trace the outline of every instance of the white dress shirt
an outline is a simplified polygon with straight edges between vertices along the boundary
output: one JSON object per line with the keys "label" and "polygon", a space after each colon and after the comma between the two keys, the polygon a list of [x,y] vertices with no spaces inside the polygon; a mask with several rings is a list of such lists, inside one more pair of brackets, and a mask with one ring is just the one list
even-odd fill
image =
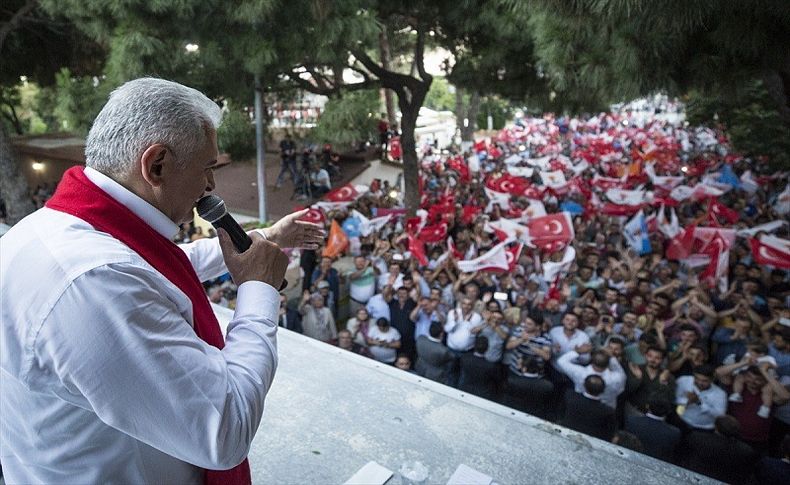
{"label": "white dress shirt", "polygon": [[575,330],[571,337],[566,336],[563,326],[555,326],[548,332],[554,345],[558,347],[558,351],[554,350],[554,356],[558,357],[568,352],[573,351],[577,347],[584,344],[590,343],[590,337],[585,332],[578,329]]}
{"label": "white dress shirt", "polygon": [[[694,377],[690,375],[677,378],[676,383],[676,404],[686,406],[685,411],[680,417],[688,424],[695,428],[711,430],[715,428],[714,424],[717,417],[725,414],[727,409],[727,396],[724,390],[713,384],[706,390],[702,391],[697,388],[694,383]],[[687,392],[694,392],[699,398],[699,403],[688,404]]]}
{"label": "white dress shirt", "polygon": [[[3,299],[0,332],[0,428],[3,437],[0,458],[7,483],[200,483],[203,478],[201,468],[228,469],[240,463],[247,453],[262,416],[264,400],[276,371],[277,290],[262,282],[252,281],[240,285],[234,319],[229,323],[226,345],[222,351],[200,340],[193,331],[193,308],[187,296],[126,245],[73,216],[44,207],[21,221],[4,236],[0,248],[0,289]],[[112,180],[88,168],[85,175],[168,239],[178,229],[165,215]],[[204,239],[182,246],[202,281],[226,272],[217,239]]]}
{"label": "white dress shirt", "polygon": [[574,383],[576,392],[581,393],[585,393],[584,382],[587,377],[594,374],[601,376],[605,384],[605,388],[603,392],[599,397],[601,402],[613,408],[617,407],[617,398],[625,389],[626,376],[622,367],[619,363],[616,358],[610,358],[609,363],[609,367],[602,372],[596,371],[591,364],[584,366],[574,364],[573,361],[579,357],[578,353],[572,350],[561,356],[557,361],[557,367],[571,379]]}
{"label": "white dress shirt", "polygon": [[447,334],[447,345],[451,350],[462,352],[470,350],[474,347],[475,335],[471,333],[472,329],[482,325],[483,323],[481,315],[473,311],[465,317],[459,307],[449,312],[444,329]]}

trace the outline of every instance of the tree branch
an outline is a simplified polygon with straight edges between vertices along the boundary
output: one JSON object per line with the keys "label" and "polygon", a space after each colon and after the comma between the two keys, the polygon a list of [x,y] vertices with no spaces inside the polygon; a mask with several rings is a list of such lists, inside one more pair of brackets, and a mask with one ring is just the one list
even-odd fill
{"label": "tree branch", "polygon": [[430,82],[433,78],[425,71],[424,60],[425,34],[425,27],[417,25],[417,40],[415,50],[415,57],[414,59],[417,70],[420,76],[423,81]]}
{"label": "tree branch", "polygon": [[319,86],[306,80],[301,78],[297,73],[289,73],[288,76],[299,88],[312,93],[325,96],[330,96],[342,91],[354,91],[371,88],[377,86],[378,82],[376,80],[368,78],[367,80],[361,82],[349,84],[345,84],[330,86],[325,83],[323,86]]}
{"label": "tree branch", "polygon": [[37,0],[29,0],[18,10],[17,10],[9,21],[0,26],[0,53],[1,51],[5,40],[9,33],[19,26],[22,22],[25,16],[32,11],[38,6]]}

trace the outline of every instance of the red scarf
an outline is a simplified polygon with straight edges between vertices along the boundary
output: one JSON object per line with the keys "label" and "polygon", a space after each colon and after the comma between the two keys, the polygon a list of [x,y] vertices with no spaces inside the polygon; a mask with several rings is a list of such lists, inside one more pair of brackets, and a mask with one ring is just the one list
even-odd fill
{"label": "red scarf", "polygon": [[[194,330],[198,337],[210,345],[222,349],[224,341],[219,324],[200,281],[185,253],[173,242],[165,238],[126,207],[110,196],[87,178],[82,167],[73,167],[66,171],[53,196],[46,204],[48,208],[76,216],[100,231],[108,233],[137,253],[189,297],[193,308]],[[206,470],[204,482],[208,485],[220,484],[239,485],[251,485],[251,474],[247,458],[233,469],[220,471]]]}

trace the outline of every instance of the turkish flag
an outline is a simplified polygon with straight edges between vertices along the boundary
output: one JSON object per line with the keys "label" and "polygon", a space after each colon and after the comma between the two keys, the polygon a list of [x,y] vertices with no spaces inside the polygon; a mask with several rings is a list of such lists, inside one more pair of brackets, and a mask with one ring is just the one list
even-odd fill
{"label": "turkish flag", "polygon": [[526,185],[524,191],[520,195],[530,199],[542,200],[544,195],[545,189],[534,185]]}
{"label": "turkish flag", "polygon": [[482,207],[468,205],[464,205],[462,211],[462,220],[463,224],[470,225],[478,214],[482,213]]}
{"label": "turkish flag", "polygon": [[330,202],[353,202],[359,195],[355,187],[351,184],[346,184],[346,185],[333,190],[327,193],[324,198]]}
{"label": "turkish flag", "polygon": [[555,251],[570,243],[574,236],[574,230],[570,214],[566,212],[561,212],[531,219],[526,224],[528,231],[528,239],[533,247],[537,247],[544,251]]}
{"label": "turkish flag", "polygon": [[419,217],[413,217],[406,220],[406,232],[410,234],[415,234],[419,233],[422,228],[424,224],[423,218]]}
{"label": "turkish flag", "polygon": [[502,193],[506,193],[517,196],[522,194],[527,189],[528,185],[525,179],[508,174],[504,174],[498,177],[488,177],[486,181],[486,186],[491,190]]}
{"label": "turkish flag", "polygon": [[[313,223],[322,225],[325,221],[325,217],[322,211],[317,208],[311,207],[306,214],[299,219],[299,220]],[[302,210],[302,207],[297,206],[294,210]]]}
{"label": "turkish flag", "polygon": [[720,203],[714,198],[709,199],[708,212],[718,218],[722,219],[726,221],[730,224],[734,224],[738,221],[740,216],[738,212]]}
{"label": "turkish flag", "polygon": [[694,241],[695,225],[690,225],[677,235],[670,240],[665,254],[668,259],[679,260],[685,259],[690,255]]}
{"label": "turkish flag", "polygon": [[456,249],[453,238],[448,236],[447,241],[447,246],[448,250],[456,260],[461,260],[465,257],[464,253]]}
{"label": "turkish flag", "polygon": [[397,160],[401,159],[402,153],[401,142],[399,136],[395,136],[390,139],[389,144],[389,154],[392,159]]}
{"label": "turkish flag", "polygon": [[[718,232],[714,237],[703,249],[700,253],[710,257],[710,263],[700,275],[700,280],[706,282],[711,286],[716,286],[717,283],[721,283],[727,274],[729,261],[729,245]],[[718,285],[726,288],[726,280],[723,285]]]}
{"label": "turkish flag", "polygon": [[433,225],[423,227],[418,236],[421,241],[429,243],[438,243],[443,241],[447,236],[447,232],[448,226],[446,222],[441,222]]}
{"label": "turkish flag", "polygon": [[620,178],[602,177],[596,174],[593,178],[591,184],[604,190],[612,188],[621,187],[623,183]]}
{"label": "turkish flag", "polygon": [[471,176],[470,171],[468,165],[462,157],[458,156],[456,157],[452,157],[447,160],[447,167],[459,173],[460,183],[469,183],[471,180]]}
{"label": "turkish flag", "polygon": [[637,213],[643,207],[640,205],[633,206],[631,205],[623,205],[615,204],[610,202],[606,202],[601,205],[600,212],[606,215],[625,216],[631,216]]}
{"label": "turkish flag", "polygon": [[455,203],[451,196],[450,200],[444,199],[435,204],[430,206],[428,210],[428,219],[431,221],[435,221],[448,220],[455,212]]}
{"label": "turkish flag", "polygon": [[474,143],[473,148],[476,153],[486,152],[487,150],[487,144],[485,140],[481,140],[479,141]]}
{"label": "turkish flag", "polygon": [[425,252],[424,243],[420,240],[409,234],[408,238],[408,242],[409,250],[421,265],[425,266],[429,263]]}
{"label": "turkish flag", "polygon": [[523,244],[516,244],[511,246],[506,250],[506,254],[507,260],[509,264],[509,273],[515,271],[516,266],[521,253],[523,248]]}
{"label": "turkish flag", "polygon": [[349,239],[335,219],[333,220],[331,225],[329,234],[326,245],[323,251],[323,256],[327,257],[334,258],[341,254],[349,246]]}
{"label": "turkish flag", "polygon": [[790,241],[769,235],[764,235],[759,238],[750,238],[749,241],[751,247],[754,260],[757,264],[771,266],[780,269],[790,269]]}

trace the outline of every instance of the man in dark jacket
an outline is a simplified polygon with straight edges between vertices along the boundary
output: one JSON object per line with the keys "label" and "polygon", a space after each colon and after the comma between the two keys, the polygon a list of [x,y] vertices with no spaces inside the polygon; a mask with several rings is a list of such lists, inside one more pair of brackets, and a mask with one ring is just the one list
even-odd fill
{"label": "man in dark jacket", "polygon": [[524,371],[522,375],[516,375],[509,371],[503,399],[505,405],[544,419],[554,419],[554,410],[553,401],[554,385],[541,375],[543,368],[543,361],[534,356],[525,356],[522,366]]}
{"label": "man in dark jacket", "polygon": [[736,419],[728,415],[723,415],[716,418],[715,423],[715,432],[693,431],[686,438],[689,447],[689,451],[685,466],[697,472],[727,483],[743,483],[749,481],[753,473],[758,455],[750,446],[740,440],[740,425]]}
{"label": "man in dark jacket", "polygon": [[497,363],[490,362],[485,359],[485,354],[488,349],[489,342],[485,336],[478,336],[475,341],[474,352],[462,354],[460,361],[460,371],[459,390],[460,390],[491,400],[495,400],[500,369]]}
{"label": "man in dark jacket", "polygon": [[596,374],[590,374],[584,381],[584,392],[581,394],[571,391],[566,392],[566,408],[565,417],[560,423],[564,426],[608,442],[611,440],[616,430],[616,422],[615,409],[601,402],[600,397],[606,387],[602,378]]}
{"label": "man in dark jacket", "polygon": [[673,462],[675,450],[681,438],[681,431],[676,427],[666,422],[666,418],[672,409],[672,403],[662,396],[654,395],[647,402],[647,411],[645,415],[632,415],[626,416],[625,429],[638,437],[643,444],[645,454],[669,462]]}
{"label": "man in dark jacket", "polygon": [[454,355],[446,346],[441,343],[443,332],[442,324],[438,322],[432,322],[429,328],[429,336],[424,335],[419,337],[416,342],[417,359],[415,365],[415,369],[418,374],[424,377],[438,382],[443,384],[447,384],[448,375],[454,360]]}
{"label": "man in dark jacket", "polygon": [[280,303],[278,323],[279,326],[298,333],[303,333],[301,322],[301,316],[298,311],[292,308],[288,307],[287,298],[281,294],[280,297]]}
{"label": "man in dark jacket", "polygon": [[415,325],[410,316],[417,304],[409,295],[409,291],[404,285],[397,289],[397,297],[389,302],[390,311],[390,324],[401,334],[401,347],[400,352],[408,355],[413,362],[416,358],[415,335]]}

